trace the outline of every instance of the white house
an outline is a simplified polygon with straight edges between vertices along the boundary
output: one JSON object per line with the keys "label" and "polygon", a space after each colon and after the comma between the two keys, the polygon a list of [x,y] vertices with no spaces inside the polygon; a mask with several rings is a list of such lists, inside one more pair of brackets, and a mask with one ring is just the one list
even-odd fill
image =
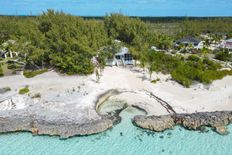
{"label": "white house", "polygon": [[195,48],[198,49],[202,49],[204,45],[204,42],[200,40],[197,38],[190,36],[186,36],[188,37],[185,37],[176,41],[176,44],[177,46],[181,44],[187,46],[192,45],[194,49]]}
{"label": "white house", "polygon": [[118,53],[116,53],[113,59],[110,59],[106,61],[106,65],[110,66],[114,66],[114,65],[118,66],[123,65],[134,65],[134,61],[131,53],[129,53],[129,49],[126,47],[121,47],[121,48]]}
{"label": "white house", "polygon": [[203,49],[204,45],[204,41],[200,41],[196,46],[193,47],[196,49]]}

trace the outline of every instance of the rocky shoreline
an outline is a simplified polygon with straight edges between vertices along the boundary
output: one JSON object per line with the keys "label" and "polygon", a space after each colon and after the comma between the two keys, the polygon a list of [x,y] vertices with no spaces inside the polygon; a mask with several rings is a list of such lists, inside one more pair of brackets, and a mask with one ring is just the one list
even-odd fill
{"label": "rocky shoreline", "polygon": [[99,133],[105,131],[121,121],[119,114],[125,107],[114,112],[108,115],[102,115],[98,113],[98,109],[101,104],[109,97],[114,94],[116,94],[119,92],[116,90],[109,90],[98,97],[94,108],[96,112],[98,117],[93,119],[89,119],[85,117],[80,120],[80,118],[75,116],[78,111],[74,110],[67,113],[59,112],[46,109],[40,106],[33,106],[25,109],[15,110],[0,111],[0,133],[5,133],[23,131],[28,131],[35,135],[41,135],[60,136],[61,140],[75,136],[89,135]]}
{"label": "rocky shoreline", "polygon": [[219,111],[215,112],[201,112],[190,114],[174,114],[159,116],[145,116],[139,115],[141,116],[136,116],[133,118],[133,122],[136,126],[158,132],[161,132],[168,129],[172,129],[174,126],[179,125],[189,130],[197,130],[204,131],[205,127],[209,127],[213,129],[216,132],[222,135],[224,135],[228,134],[226,127],[228,124],[232,123],[232,111]]}
{"label": "rocky shoreline", "polygon": [[[73,109],[67,113],[65,111],[63,112],[54,111],[50,109],[43,108],[42,106],[35,106],[29,107],[25,109],[13,110],[0,111],[0,133],[14,132],[21,131],[28,131],[35,135],[52,135],[60,136],[60,138],[68,138],[74,136],[89,135],[94,134],[105,131],[121,121],[121,119],[119,115],[121,111],[125,109],[128,105],[125,105],[121,108],[115,111],[113,111],[105,115],[101,115],[99,111],[99,107],[109,99],[112,95],[120,94],[120,91],[112,89],[98,96],[95,104],[93,108],[96,114],[96,118],[81,117],[81,119],[75,115],[78,113],[77,109]],[[182,126],[187,129],[192,130],[199,130],[204,131],[205,127],[209,127],[218,133],[224,135],[228,133],[226,129],[226,125],[232,123],[232,111],[222,111],[218,112],[201,112],[190,114],[185,114],[171,113],[167,115],[155,116],[151,116],[143,115],[135,116],[132,121],[136,126],[158,132],[161,132],[168,129],[172,129],[174,126],[178,125]],[[137,105],[130,105],[143,111],[146,114],[148,114],[145,109]],[[167,108],[168,110],[171,108]]]}
{"label": "rocky shoreline", "polygon": [[60,136],[60,138],[67,138],[78,135],[89,135],[97,133],[102,132],[113,126],[113,122],[109,117],[105,116],[101,116],[101,118],[100,119],[92,120],[86,120],[85,123],[79,123],[80,120],[76,120],[74,117],[70,117],[66,115],[51,113],[52,118],[48,118],[48,117],[42,114],[35,114],[28,111],[22,110],[18,111],[0,112],[0,133],[4,133],[22,131],[28,131],[35,135],[43,135]]}
{"label": "rocky shoreline", "polygon": [[[78,135],[89,135],[98,133],[106,130],[112,127],[116,124],[120,122],[120,118],[119,113],[124,109],[120,109],[112,115],[104,116],[102,115],[100,119],[92,120],[85,121],[85,123],[76,123],[80,120],[76,120],[72,117],[69,117],[61,114],[53,113],[51,115],[53,118],[45,116],[43,111],[38,114],[32,113],[31,111],[25,110],[12,111],[4,112],[0,112],[0,133],[4,133],[22,131],[28,131],[35,135],[51,135],[60,136],[60,138],[67,138],[72,137]],[[210,127],[216,132],[222,135],[228,134],[228,131],[226,129],[226,125],[232,123],[232,111],[221,111],[219,112],[202,112],[190,114],[174,114],[159,116],[147,116],[143,115],[135,116],[132,121],[135,125],[144,129],[148,129],[157,132],[161,132],[168,129],[172,129],[174,126],[179,125],[189,130],[197,130],[204,131],[206,127]]]}

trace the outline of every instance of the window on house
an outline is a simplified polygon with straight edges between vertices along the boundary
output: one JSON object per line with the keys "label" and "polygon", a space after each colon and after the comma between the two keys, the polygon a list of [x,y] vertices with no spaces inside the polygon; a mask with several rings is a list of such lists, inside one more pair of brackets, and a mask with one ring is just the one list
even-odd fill
{"label": "window on house", "polygon": [[116,55],[115,57],[116,59],[120,59],[120,55]]}
{"label": "window on house", "polygon": [[132,55],[130,54],[125,54],[124,56],[124,60],[128,61],[132,60]]}

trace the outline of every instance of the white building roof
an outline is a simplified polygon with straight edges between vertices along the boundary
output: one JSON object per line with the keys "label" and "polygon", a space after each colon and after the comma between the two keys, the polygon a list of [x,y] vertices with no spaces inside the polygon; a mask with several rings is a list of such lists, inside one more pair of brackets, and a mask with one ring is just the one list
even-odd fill
{"label": "white building roof", "polygon": [[126,47],[121,47],[120,51],[114,55],[123,55],[127,53],[129,53],[129,49]]}

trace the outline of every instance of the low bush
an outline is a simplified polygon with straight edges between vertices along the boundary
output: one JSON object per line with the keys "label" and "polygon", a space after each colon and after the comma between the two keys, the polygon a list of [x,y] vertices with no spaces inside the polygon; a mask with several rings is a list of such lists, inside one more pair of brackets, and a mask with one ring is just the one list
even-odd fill
{"label": "low bush", "polygon": [[41,69],[43,70],[29,71],[24,71],[23,74],[26,78],[32,78],[36,76],[44,73],[48,71],[47,69]]}
{"label": "low bush", "polygon": [[24,87],[26,88],[22,88],[19,90],[19,94],[21,94],[21,95],[29,93],[29,91],[30,91],[28,86]]}
{"label": "low bush", "polygon": [[3,70],[0,66],[0,77],[3,76],[4,76]]}
{"label": "low bush", "polygon": [[154,54],[153,55],[152,61],[153,60],[152,64],[156,66],[153,71],[157,71],[171,74],[172,78],[179,83],[186,87],[190,87],[193,81],[195,81],[203,83],[208,84],[214,81],[214,80],[221,79],[226,76],[228,75],[232,75],[232,70],[222,70],[224,71],[219,70],[222,66],[218,63],[206,58],[203,59],[197,56],[193,55],[190,56],[186,59],[181,59],[181,58],[177,56],[173,56],[163,53],[158,52]]}
{"label": "low bush", "polygon": [[232,53],[231,55],[228,51],[222,52],[224,51],[217,51],[215,55],[215,59],[217,59],[223,61],[232,61]]}
{"label": "low bush", "polygon": [[151,83],[155,84],[156,83],[161,80],[158,78],[156,79],[151,81]]}

